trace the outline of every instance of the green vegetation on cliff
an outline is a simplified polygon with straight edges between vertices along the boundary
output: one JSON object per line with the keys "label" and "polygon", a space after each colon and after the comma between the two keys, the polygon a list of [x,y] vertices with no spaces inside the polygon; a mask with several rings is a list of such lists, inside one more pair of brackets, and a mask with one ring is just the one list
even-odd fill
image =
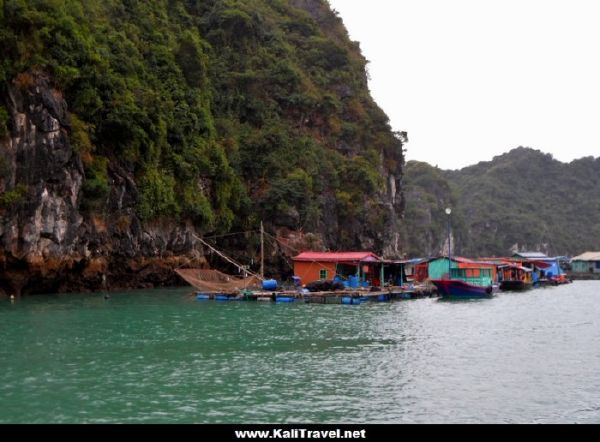
{"label": "green vegetation on cliff", "polygon": [[[6,85],[11,82],[25,89],[37,72],[48,73],[70,108],[70,141],[81,157],[85,170],[81,210],[104,211],[110,195],[112,170],[124,169],[134,177],[137,188],[135,208],[140,219],[170,218],[192,220],[200,231],[207,232],[256,227],[259,218],[268,219],[275,225],[326,233],[345,229],[351,216],[361,220],[390,217],[379,201],[386,195],[384,174],[402,175],[402,140],[391,132],[386,116],[369,97],[364,60],[356,43],[350,41],[341,21],[322,0],[198,0],[116,0],[81,2],[74,0],[0,0],[0,93],[6,102]],[[327,238],[332,247],[356,247],[361,245],[353,233],[341,240],[334,233]],[[4,111],[0,106],[0,136],[9,129],[3,125]]]}
{"label": "green vegetation on cliff", "polygon": [[405,167],[404,183],[405,187],[406,206],[403,227],[403,236],[404,250],[407,255],[412,257],[421,256],[434,256],[442,252],[443,245],[447,241],[448,217],[444,210],[448,207],[453,209],[451,221],[453,238],[452,243],[453,247],[461,243],[462,236],[464,232],[464,221],[461,213],[456,210],[457,202],[457,197],[443,171],[426,163],[414,161],[408,161]]}
{"label": "green vegetation on cliff", "polygon": [[408,162],[406,168],[406,195],[408,201],[404,227],[413,234],[407,240],[415,252],[431,250],[422,246],[432,237],[436,254],[444,240],[445,224],[444,205],[453,198],[452,226],[456,237],[457,252],[469,256],[508,255],[512,249],[527,250],[540,250],[550,254],[575,255],[587,250],[598,250],[600,246],[600,158],[586,157],[568,163],[562,163],[539,151],[521,147],[487,161],[455,171],[442,171],[422,163]]}
{"label": "green vegetation on cliff", "polygon": [[8,125],[9,117],[8,113],[4,107],[0,105],[0,138],[5,138],[8,134]]}

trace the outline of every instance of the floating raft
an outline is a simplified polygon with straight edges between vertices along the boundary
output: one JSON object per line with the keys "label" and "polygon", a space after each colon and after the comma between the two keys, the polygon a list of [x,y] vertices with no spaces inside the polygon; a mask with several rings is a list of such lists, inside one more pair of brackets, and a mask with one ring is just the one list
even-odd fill
{"label": "floating raft", "polygon": [[408,299],[413,299],[434,296],[434,291],[428,288],[421,288],[409,289],[398,287],[393,287],[386,290],[376,291],[359,290],[347,291],[342,290],[340,291],[304,292],[294,291],[247,291],[239,293],[225,293],[195,292],[196,300],[201,301],[252,301],[282,303],[302,303],[359,305],[368,302],[388,302],[393,300]]}

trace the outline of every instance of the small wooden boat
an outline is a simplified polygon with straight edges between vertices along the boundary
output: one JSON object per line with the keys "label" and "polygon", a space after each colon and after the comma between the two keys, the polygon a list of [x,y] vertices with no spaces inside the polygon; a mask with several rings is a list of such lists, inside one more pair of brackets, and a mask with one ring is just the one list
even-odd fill
{"label": "small wooden boat", "polygon": [[442,297],[464,299],[473,298],[485,298],[492,297],[494,293],[494,286],[492,278],[492,272],[490,268],[454,268],[450,269],[450,278],[444,278],[431,281],[436,287]]}
{"label": "small wooden boat", "polygon": [[521,291],[530,289],[533,287],[532,270],[528,268],[515,264],[506,264],[498,267],[500,278],[500,289],[504,291]]}

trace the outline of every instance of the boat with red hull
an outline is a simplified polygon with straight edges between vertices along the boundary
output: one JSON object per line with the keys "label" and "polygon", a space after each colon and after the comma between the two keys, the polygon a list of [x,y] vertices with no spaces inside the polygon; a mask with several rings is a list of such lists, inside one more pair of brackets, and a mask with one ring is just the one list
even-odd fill
{"label": "boat with red hull", "polygon": [[494,287],[490,268],[472,268],[466,269],[456,268],[452,268],[450,274],[450,278],[446,278],[431,280],[442,297],[457,298],[488,298],[494,295]]}
{"label": "boat with red hull", "polygon": [[432,280],[431,282],[435,285],[442,297],[469,298],[476,298],[493,297],[493,285],[485,287],[472,284],[460,280],[446,279],[439,280]]}

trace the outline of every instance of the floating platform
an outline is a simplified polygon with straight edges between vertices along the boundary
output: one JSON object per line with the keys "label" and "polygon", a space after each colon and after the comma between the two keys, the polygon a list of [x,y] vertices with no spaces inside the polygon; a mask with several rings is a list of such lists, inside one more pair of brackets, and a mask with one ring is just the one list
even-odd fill
{"label": "floating platform", "polygon": [[411,288],[391,287],[383,290],[371,291],[364,289],[312,292],[290,290],[270,291],[244,291],[240,293],[223,293],[195,292],[196,301],[250,301],[269,302],[281,304],[295,303],[333,304],[358,305],[369,302],[389,302],[393,300],[402,300],[436,296],[435,290],[425,287]]}

